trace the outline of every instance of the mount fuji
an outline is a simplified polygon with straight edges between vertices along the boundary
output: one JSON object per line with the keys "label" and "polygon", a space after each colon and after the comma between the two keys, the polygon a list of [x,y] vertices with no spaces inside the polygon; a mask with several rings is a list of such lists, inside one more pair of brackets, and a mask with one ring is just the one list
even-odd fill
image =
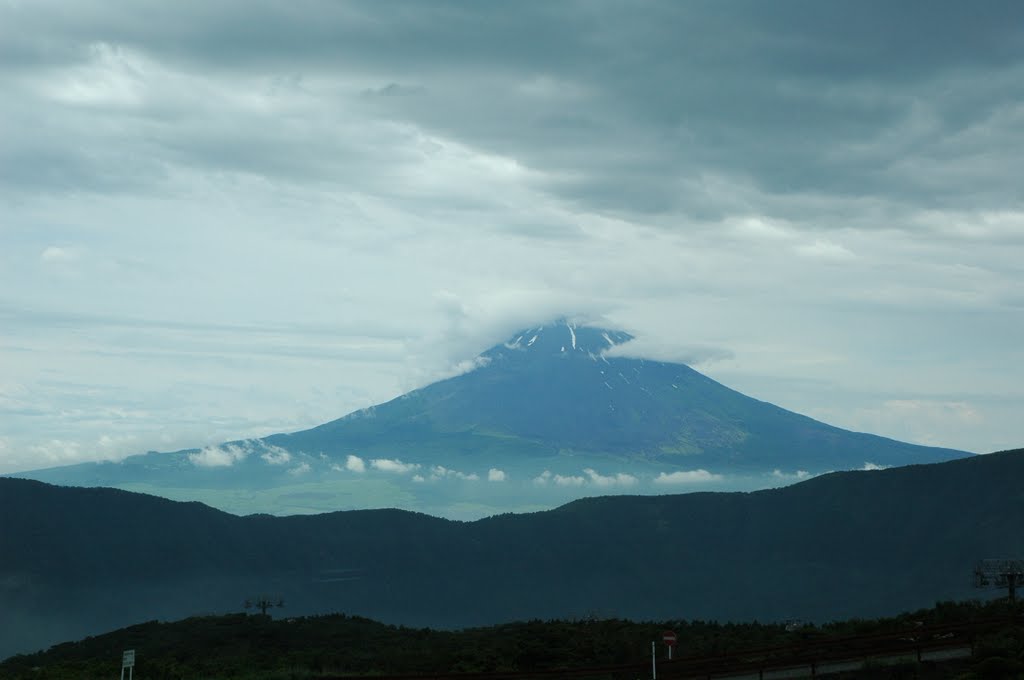
{"label": "mount fuji", "polygon": [[624,357],[609,351],[632,340],[628,333],[561,322],[519,332],[475,358],[474,369],[308,430],[171,453],[147,453],[116,462],[92,463],[21,473],[16,476],[75,486],[110,486],[183,500],[199,500],[231,512],[288,514],[371,507],[398,507],[463,519],[505,512],[543,509],[582,495],[765,488],[832,471],[938,462],[968,456],[967,452],[915,445],[869,434],[846,431],[741,394],[683,364]]}

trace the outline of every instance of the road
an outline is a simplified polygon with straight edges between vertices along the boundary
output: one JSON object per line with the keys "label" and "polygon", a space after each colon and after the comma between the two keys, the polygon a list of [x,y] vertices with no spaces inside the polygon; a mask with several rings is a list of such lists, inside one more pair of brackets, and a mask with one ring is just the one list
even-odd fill
{"label": "road", "polygon": [[[861,670],[869,665],[874,666],[894,665],[904,662],[918,662],[917,653],[904,653],[899,655],[878,656],[826,662],[815,665],[814,669],[808,664],[793,667],[772,669],[761,672],[731,672],[704,674],[694,677],[709,678],[716,680],[784,680],[813,677],[831,674]],[[922,651],[920,661],[942,661],[970,657],[972,653],[970,646],[965,646],[938,650]]]}

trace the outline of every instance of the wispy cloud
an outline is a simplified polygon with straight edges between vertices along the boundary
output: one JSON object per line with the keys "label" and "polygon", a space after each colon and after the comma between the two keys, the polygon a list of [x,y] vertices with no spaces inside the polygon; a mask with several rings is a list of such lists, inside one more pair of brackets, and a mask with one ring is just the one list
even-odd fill
{"label": "wispy cloud", "polygon": [[288,463],[292,460],[292,455],[287,450],[275,445],[271,445],[263,444],[264,451],[260,455],[261,459],[272,465],[284,465]]}
{"label": "wispy cloud", "polygon": [[372,459],[370,462],[370,468],[384,472],[396,474],[406,474],[421,469],[421,464],[404,463],[400,460],[396,459]]}
{"label": "wispy cloud", "polygon": [[236,444],[226,444],[217,446],[209,446],[188,455],[190,462],[199,467],[229,467],[244,459],[251,453],[251,449],[245,446]]}
{"label": "wispy cloud", "polygon": [[849,250],[840,244],[831,241],[818,239],[812,243],[799,246],[796,248],[796,252],[803,257],[825,260],[841,261],[853,259],[856,256]]}
{"label": "wispy cloud", "polygon": [[549,470],[545,470],[531,481],[536,485],[541,486],[545,486],[551,483],[560,486],[582,486],[586,483],[586,479],[581,476],[567,476],[553,473]]}
{"label": "wispy cloud", "polygon": [[798,470],[791,473],[786,473],[779,469],[775,469],[771,474],[775,479],[795,481],[811,478],[811,474],[807,471],[803,470]]}
{"label": "wispy cloud", "polygon": [[664,485],[676,485],[699,484],[724,480],[724,475],[712,473],[704,469],[696,469],[687,471],[677,471],[670,473],[661,472],[653,481],[655,484]]}
{"label": "wispy cloud", "polygon": [[72,262],[79,259],[79,252],[73,248],[56,246],[49,246],[42,251],[39,259],[44,263],[52,264]]}
{"label": "wispy cloud", "polygon": [[601,488],[622,487],[628,487],[636,485],[639,480],[635,476],[624,473],[618,473],[611,475],[603,475],[591,468],[585,468],[582,475],[565,475],[553,473],[549,470],[544,471],[532,480],[534,484],[542,486],[550,484],[562,487],[583,487],[588,486]]}
{"label": "wispy cloud", "polygon": [[475,473],[468,473],[444,467],[445,466],[435,465],[430,468],[428,480],[433,481],[437,481],[443,479],[454,479],[466,481],[479,481],[479,475]]}
{"label": "wispy cloud", "polygon": [[301,476],[311,472],[312,469],[308,462],[303,462],[298,465],[288,470],[288,474],[294,476]]}
{"label": "wispy cloud", "polygon": [[731,349],[707,345],[699,345],[678,342],[666,337],[640,337],[613,347],[603,353],[608,357],[631,357],[678,363],[701,367],[716,363],[735,359],[735,354]]}
{"label": "wispy cloud", "polygon": [[639,481],[637,477],[626,473],[618,473],[611,475],[601,475],[593,469],[588,468],[583,470],[588,479],[589,483],[595,486],[607,488],[610,487],[628,487],[636,485]]}
{"label": "wispy cloud", "polygon": [[205,447],[199,451],[188,454],[189,461],[198,467],[229,467],[253,455],[258,454],[260,458],[269,465],[282,466],[292,461],[293,457],[291,453],[279,446],[268,444],[261,440],[247,440],[245,441]]}

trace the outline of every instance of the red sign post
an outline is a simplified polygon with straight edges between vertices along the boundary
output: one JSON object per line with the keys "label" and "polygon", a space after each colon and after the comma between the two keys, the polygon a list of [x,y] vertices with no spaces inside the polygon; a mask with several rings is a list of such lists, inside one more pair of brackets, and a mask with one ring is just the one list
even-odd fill
{"label": "red sign post", "polygon": [[670,630],[667,630],[662,633],[662,641],[668,648],[668,657],[670,661],[672,658],[673,647],[677,646],[677,636],[675,632]]}

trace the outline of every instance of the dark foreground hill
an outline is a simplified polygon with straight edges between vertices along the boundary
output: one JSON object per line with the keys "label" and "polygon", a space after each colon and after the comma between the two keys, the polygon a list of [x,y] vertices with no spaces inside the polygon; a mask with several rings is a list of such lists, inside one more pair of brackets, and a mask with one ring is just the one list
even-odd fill
{"label": "dark foreground hill", "polygon": [[329,510],[392,506],[461,519],[557,506],[579,496],[619,492],[658,493],[673,489],[749,490],[777,485],[782,477],[793,479],[831,471],[937,462],[970,455],[963,451],[920,446],[868,434],[847,431],[736,392],[685,365],[625,357],[619,353],[632,337],[622,332],[562,323],[524,331],[476,357],[475,369],[305,431],[197,450],[134,456],[118,463],[91,463],[18,474],[50,483],[86,486],[111,486],[184,500],[198,500],[237,513],[297,514]]}
{"label": "dark foreground hill", "polygon": [[[1005,678],[1024,668],[1024,622],[1004,600],[993,602],[939,602],[935,607],[886,618],[831,622],[822,626],[751,622],[738,624],[701,621],[636,622],[619,619],[536,620],[454,631],[398,627],[344,614],[274,620],[267,616],[239,614],[198,617],[167,623],[152,621],[78,641],[59,644],[44,652],[13,657],[0,664],[0,677],[12,680],[83,680],[115,676],[124,650],[135,650],[137,676],[170,680],[212,677],[240,680],[280,680],[311,677],[368,676],[436,677],[454,673],[480,680],[528,680],[558,670],[558,677],[628,680],[649,675],[651,646],[667,629],[676,633],[678,645],[670,663],[665,646],[657,645],[658,678],[696,677],[697,669],[725,671],[739,667],[777,673],[782,668],[807,668],[814,661],[820,671],[833,659],[870,659],[862,675],[845,669],[841,678]],[[913,663],[918,651],[926,658],[942,656],[950,660]],[[964,658],[964,646],[973,645],[974,658]]]}
{"label": "dark foreground hill", "polygon": [[0,657],[142,620],[239,610],[244,599],[263,593],[284,598],[289,616],[341,611],[414,626],[457,627],[533,618],[577,617],[592,613],[638,619],[711,618],[722,620],[827,619],[884,614],[971,596],[970,570],[978,558],[1024,555],[1024,449],[937,464],[877,471],[834,473],[786,488],[749,493],[706,493],[670,496],[625,496],[584,499],[550,511],[460,523],[402,511],[356,511],[297,517],[233,516],[196,503],[180,503],[116,490],[54,487],[28,480],[0,479],[0,628]]}

